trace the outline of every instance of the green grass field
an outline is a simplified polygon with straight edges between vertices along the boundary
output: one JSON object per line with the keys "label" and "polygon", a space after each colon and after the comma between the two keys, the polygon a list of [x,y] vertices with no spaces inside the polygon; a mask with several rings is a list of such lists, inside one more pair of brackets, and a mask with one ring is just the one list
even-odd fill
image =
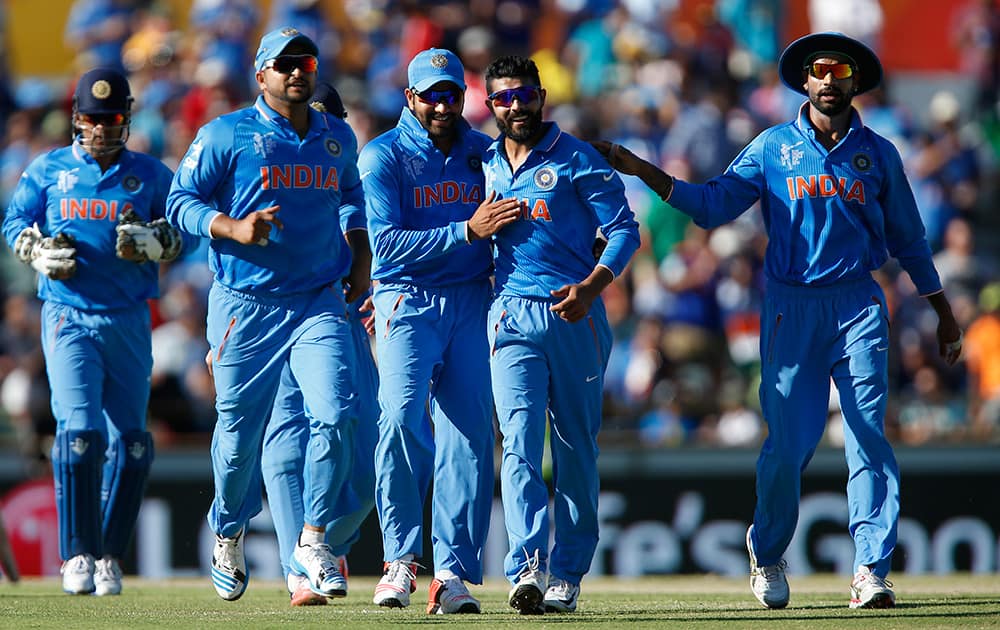
{"label": "green grass field", "polygon": [[771,611],[759,606],[742,579],[674,576],[636,580],[585,579],[577,613],[523,618],[506,605],[507,585],[497,580],[471,590],[484,604],[483,614],[476,616],[434,616],[425,614],[427,579],[422,580],[409,609],[382,609],[369,602],[375,578],[352,577],[349,596],[323,607],[291,608],[281,582],[253,581],[241,601],[225,602],[216,597],[207,578],[196,580],[152,581],[126,578],[122,597],[74,597],[62,594],[57,579],[26,580],[16,585],[0,581],[0,628],[127,628],[131,630],[146,628],[227,628],[242,630],[277,627],[316,628],[394,628],[406,626],[507,629],[520,628],[686,628],[837,629],[1000,628],[1000,576],[896,576],[897,608],[889,610],[851,610],[847,607],[849,578],[829,576],[790,578],[792,597],[789,609]]}

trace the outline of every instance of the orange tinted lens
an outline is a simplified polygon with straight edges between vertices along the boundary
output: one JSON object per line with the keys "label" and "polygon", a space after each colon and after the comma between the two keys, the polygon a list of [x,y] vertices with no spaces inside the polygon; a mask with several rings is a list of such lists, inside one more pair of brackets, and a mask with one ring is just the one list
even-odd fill
{"label": "orange tinted lens", "polygon": [[814,77],[820,79],[826,78],[827,74],[832,73],[834,78],[840,80],[850,78],[853,74],[853,67],[847,63],[837,63],[833,64],[821,63],[813,63],[810,67],[810,74]]}
{"label": "orange tinted lens", "polygon": [[114,113],[110,114],[79,114],[80,121],[91,126],[101,125],[108,126],[123,126],[125,119],[125,115],[121,113]]}
{"label": "orange tinted lens", "polygon": [[290,74],[297,68],[306,73],[316,72],[318,65],[318,61],[316,57],[311,55],[287,55],[280,56],[270,61],[270,66],[277,72],[284,74]]}

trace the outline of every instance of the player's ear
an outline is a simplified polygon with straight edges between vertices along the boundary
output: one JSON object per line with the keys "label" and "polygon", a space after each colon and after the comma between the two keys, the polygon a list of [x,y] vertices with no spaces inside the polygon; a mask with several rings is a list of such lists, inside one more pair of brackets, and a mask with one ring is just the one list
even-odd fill
{"label": "player's ear", "polygon": [[261,92],[266,88],[266,83],[264,79],[264,71],[260,70],[255,73],[255,79]]}
{"label": "player's ear", "polygon": [[546,91],[545,89],[540,87],[539,90],[539,107],[544,107],[545,103]]}

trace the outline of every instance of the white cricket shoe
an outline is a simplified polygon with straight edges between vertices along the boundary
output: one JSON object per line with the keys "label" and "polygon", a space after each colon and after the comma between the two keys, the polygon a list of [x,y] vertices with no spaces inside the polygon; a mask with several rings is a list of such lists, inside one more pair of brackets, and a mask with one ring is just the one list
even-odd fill
{"label": "white cricket shoe", "polygon": [[750,583],[751,589],[756,598],[766,607],[774,609],[779,609],[787,606],[789,599],[789,586],[785,575],[786,561],[780,560],[777,564],[768,566],[758,566],[751,539],[751,533],[753,529],[753,524],[747,529],[746,542],[750,564]]}
{"label": "white cricket shoe", "polygon": [[76,595],[92,594],[95,590],[94,574],[95,570],[95,558],[89,554],[79,554],[65,561],[62,565],[60,571],[62,575],[62,585],[64,592]]}
{"label": "white cricket shoe", "polygon": [[97,596],[120,595],[122,588],[122,572],[119,565],[118,560],[110,556],[106,555],[100,559],[96,560],[94,577],[95,591]]}
{"label": "white cricket shoe", "polygon": [[403,608],[410,605],[410,594],[416,590],[416,563],[395,560],[384,564],[384,574],[375,588],[373,603],[381,606],[393,608]]}
{"label": "white cricket shoe", "polygon": [[553,576],[549,576],[548,585],[544,595],[543,602],[546,612],[574,612],[577,607],[577,601],[580,593],[580,589],[579,585],[573,584],[566,580]]}
{"label": "white cricket shoe", "polygon": [[427,614],[477,614],[481,612],[481,603],[470,594],[462,579],[456,576],[443,580],[435,578],[431,583],[429,592]]}
{"label": "white cricket shoe", "polygon": [[891,582],[872,573],[869,567],[863,565],[858,567],[850,588],[851,593],[850,608],[863,608],[882,609],[895,607],[895,597]]}
{"label": "white cricket shoe", "polygon": [[286,579],[287,586],[290,596],[290,605],[294,607],[303,606],[326,605],[327,601],[326,596],[314,593],[310,587],[309,580],[306,576],[298,574],[290,571]]}
{"label": "white cricket shoe", "polygon": [[334,555],[328,545],[321,543],[308,545],[296,544],[291,560],[290,566],[294,571],[307,577],[312,591],[323,596],[336,598],[345,597],[347,593],[347,581],[340,572]]}
{"label": "white cricket shoe", "polygon": [[227,538],[217,535],[212,558],[211,579],[217,593],[223,600],[234,601],[240,598],[247,588],[248,580],[248,570],[243,549],[244,531],[240,530],[233,538]]}
{"label": "white cricket shoe", "polygon": [[509,593],[508,600],[510,606],[524,615],[544,614],[543,597],[543,591],[546,585],[546,574],[540,570],[539,550],[536,550],[533,558],[526,555],[528,560],[527,564],[521,572]]}

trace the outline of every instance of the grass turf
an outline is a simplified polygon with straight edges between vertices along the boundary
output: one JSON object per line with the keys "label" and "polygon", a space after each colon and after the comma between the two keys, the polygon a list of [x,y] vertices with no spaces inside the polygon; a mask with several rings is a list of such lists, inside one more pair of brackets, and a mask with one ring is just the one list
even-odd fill
{"label": "grass turf", "polygon": [[74,628],[126,629],[159,628],[252,630],[276,627],[317,628],[396,628],[406,626],[507,629],[522,628],[681,628],[738,630],[744,628],[779,629],[783,628],[836,629],[1000,628],[1000,577],[994,575],[896,576],[897,607],[889,610],[851,610],[847,607],[849,578],[841,576],[790,577],[792,596],[790,606],[783,610],[764,610],[750,594],[747,580],[700,576],[670,576],[632,580],[586,577],[577,613],[522,617],[506,605],[507,585],[495,579],[470,591],[484,603],[482,615],[433,616],[425,614],[427,578],[423,577],[408,609],[384,609],[370,603],[375,577],[352,577],[348,597],[320,607],[290,608],[282,582],[252,580],[249,589],[238,602],[224,602],[215,595],[208,579],[155,581],[126,577],[121,597],[68,596],[62,593],[57,578],[32,579],[16,584],[0,581],[0,628]]}

